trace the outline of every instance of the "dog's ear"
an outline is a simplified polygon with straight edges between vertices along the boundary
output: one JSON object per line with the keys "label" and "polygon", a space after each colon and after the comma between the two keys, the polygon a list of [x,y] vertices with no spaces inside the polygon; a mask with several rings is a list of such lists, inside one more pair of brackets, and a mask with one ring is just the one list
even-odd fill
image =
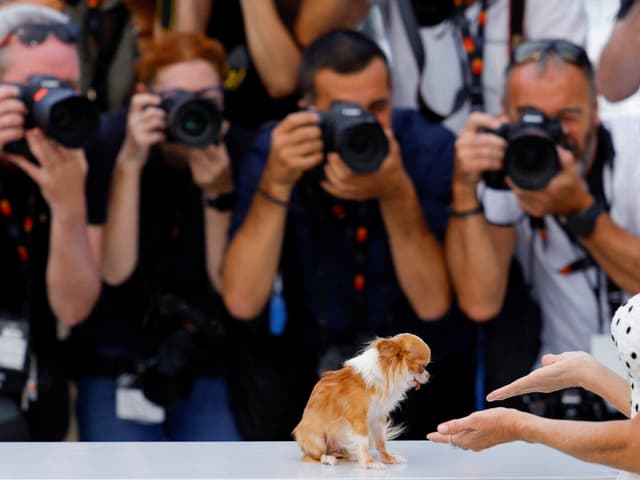
{"label": "dog's ear", "polygon": [[377,340],[376,346],[380,355],[387,358],[391,358],[401,356],[403,350],[401,345],[397,342],[391,339],[383,338]]}

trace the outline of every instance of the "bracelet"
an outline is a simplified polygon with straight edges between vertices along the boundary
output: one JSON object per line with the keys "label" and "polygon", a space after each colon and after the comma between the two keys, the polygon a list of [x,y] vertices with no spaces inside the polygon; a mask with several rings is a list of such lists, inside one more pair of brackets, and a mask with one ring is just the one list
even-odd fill
{"label": "bracelet", "polygon": [[257,192],[264,196],[267,199],[274,204],[288,208],[290,205],[289,201],[282,200],[273,196],[262,188],[258,187]]}
{"label": "bracelet", "polygon": [[450,217],[462,219],[484,213],[484,209],[482,204],[479,204],[479,206],[469,210],[460,211],[454,210],[452,206],[449,207],[449,215]]}

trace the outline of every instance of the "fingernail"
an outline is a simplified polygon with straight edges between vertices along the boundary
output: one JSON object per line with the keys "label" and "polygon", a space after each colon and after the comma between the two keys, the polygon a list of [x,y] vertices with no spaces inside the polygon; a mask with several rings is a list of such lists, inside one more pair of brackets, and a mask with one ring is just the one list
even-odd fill
{"label": "fingernail", "polygon": [[438,426],[438,432],[443,434],[447,434],[449,430],[448,426],[443,424]]}

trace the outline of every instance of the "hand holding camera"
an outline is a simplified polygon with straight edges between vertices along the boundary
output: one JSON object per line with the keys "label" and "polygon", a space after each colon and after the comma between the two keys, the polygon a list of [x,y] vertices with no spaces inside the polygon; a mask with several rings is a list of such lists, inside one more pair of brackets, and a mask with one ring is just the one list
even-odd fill
{"label": "hand holding camera", "polygon": [[552,214],[566,215],[587,208],[593,201],[578,170],[576,159],[570,148],[570,141],[559,121],[548,117],[538,110],[532,108],[523,111],[516,123],[502,123],[497,119],[486,114],[474,113],[456,141],[456,166],[454,178],[458,185],[467,185],[469,195],[475,196],[475,186],[482,177],[490,188],[505,189],[510,188],[517,196],[521,207],[527,214],[536,217]]}
{"label": "hand holding camera", "polygon": [[485,171],[498,171],[502,169],[504,153],[508,144],[502,137],[488,133],[489,130],[500,128],[501,124],[499,119],[488,114],[475,112],[471,114],[466,125],[460,132],[455,144],[455,152],[454,185],[465,189],[475,198],[476,194],[475,190],[478,183],[482,178]]}
{"label": "hand holding camera", "polygon": [[228,192],[233,189],[233,182],[231,174],[229,154],[225,145],[222,141],[219,145],[211,145],[203,149],[190,148],[188,152],[188,162],[194,183],[200,188],[204,196],[212,198],[216,197],[222,193]]}
{"label": "hand holding camera", "polygon": [[165,140],[166,118],[165,112],[159,108],[147,108],[151,106],[158,106],[161,101],[159,96],[147,93],[138,93],[132,97],[127,122],[127,132],[122,149],[123,153],[118,160],[120,166],[129,166],[136,169],[141,169],[146,163],[149,151],[152,146]]}
{"label": "hand holding camera", "polygon": [[325,189],[344,198],[368,198],[379,196],[376,191],[363,192],[362,188],[350,183],[349,190],[339,194],[338,184],[344,185],[348,177],[358,178],[364,174],[370,174],[378,171],[389,154],[389,141],[388,136],[372,114],[354,103],[335,101],[327,111],[299,112],[290,115],[274,129],[269,160],[264,178],[269,182],[283,187],[282,197],[288,196],[292,187],[304,172],[318,165],[328,159],[324,174],[331,175],[332,180],[324,183]]}
{"label": "hand holding camera", "polygon": [[535,217],[541,217],[548,214],[552,214],[566,216],[587,209],[593,202],[593,198],[587,189],[585,183],[578,170],[575,158],[572,152],[561,147],[556,147],[556,152],[559,164],[559,170],[542,190],[528,190],[520,187],[510,178],[506,178],[506,183],[516,195],[520,206],[528,215]]}
{"label": "hand holding camera", "polygon": [[391,131],[385,131],[385,139],[388,153],[381,163],[374,171],[366,173],[359,173],[354,171],[351,165],[347,164],[337,153],[328,153],[324,170],[326,179],[322,183],[322,187],[334,197],[349,200],[362,201],[370,199],[382,199],[395,193],[406,186],[403,180],[409,180],[404,171],[399,145]]}
{"label": "hand holding camera", "polygon": [[85,203],[78,200],[84,198],[84,186],[88,168],[84,153],[80,148],[88,142],[98,129],[99,121],[98,113],[91,101],[83,95],[79,95],[57,78],[48,76],[33,76],[23,85],[0,85],[0,103],[2,107],[0,118],[5,119],[0,129],[5,157],[26,172],[37,184],[52,210],[52,215],[63,220],[78,219],[84,222],[86,218]]}
{"label": "hand holding camera", "polygon": [[199,94],[179,89],[174,89],[159,94],[145,93],[136,94],[132,99],[128,119],[128,130],[123,149],[124,155],[122,161],[136,167],[141,168],[146,162],[150,147],[154,145],[165,141],[183,145],[193,148],[205,148],[211,145],[217,145],[219,141],[222,123],[222,114],[213,100],[201,98]]}
{"label": "hand holding camera", "polygon": [[19,88],[15,85],[4,84],[0,86],[0,147],[3,151],[5,145],[18,140],[24,137],[24,118],[27,112],[25,104],[17,98],[19,94]]}
{"label": "hand holding camera", "polygon": [[300,111],[289,115],[275,127],[272,133],[271,144],[268,161],[261,181],[263,188],[268,188],[275,197],[282,199],[288,199],[292,189],[304,172],[320,164],[324,158],[324,150],[322,138],[322,132],[318,124],[319,120],[318,113],[310,111]]}

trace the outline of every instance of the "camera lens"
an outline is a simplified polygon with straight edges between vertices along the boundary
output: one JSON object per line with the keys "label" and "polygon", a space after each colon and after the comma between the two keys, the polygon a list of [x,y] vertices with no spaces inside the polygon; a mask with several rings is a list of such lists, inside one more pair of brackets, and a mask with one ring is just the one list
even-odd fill
{"label": "camera lens", "polygon": [[366,128],[362,128],[358,129],[354,129],[351,133],[348,138],[348,144],[346,147],[349,151],[356,155],[361,155],[366,154],[370,144],[369,143],[367,135]]}
{"label": "camera lens", "polygon": [[98,129],[99,123],[99,115],[93,103],[85,97],[77,94],[70,90],[59,89],[59,91],[50,93],[45,100],[38,103],[34,108],[33,115],[36,120],[36,125],[43,129],[47,135],[68,148],[79,148],[85,146]]}
{"label": "camera lens", "polygon": [[521,135],[511,140],[505,154],[505,172],[519,188],[532,191],[544,189],[560,169],[555,143],[548,135],[533,131],[524,131]]}
{"label": "camera lens", "polygon": [[378,123],[357,123],[347,128],[341,133],[338,145],[338,149],[342,158],[349,167],[354,171],[358,173],[370,173],[376,171],[388,154],[389,149],[387,139]]}
{"label": "camera lens", "polygon": [[173,95],[166,98],[163,105],[168,114],[168,139],[173,141],[197,148],[202,148],[218,142],[222,121],[222,116],[214,101],[200,98],[193,93],[182,91],[176,91]]}
{"label": "camera lens", "polygon": [[181,129],[187,134],[193,136],[198,136],[202,134],[205,130],[207,125],[207,120],[205,115],[199,111],[195,110],[190,112],[189,112],[180,119]]}

